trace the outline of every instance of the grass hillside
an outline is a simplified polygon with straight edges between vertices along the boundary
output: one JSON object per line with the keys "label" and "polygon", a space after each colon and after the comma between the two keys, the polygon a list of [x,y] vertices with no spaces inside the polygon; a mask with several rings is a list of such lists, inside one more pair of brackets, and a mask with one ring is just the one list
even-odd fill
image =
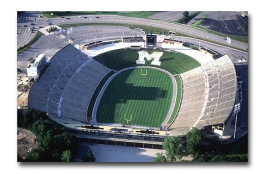
{"label": "grass hillside", "polygon": [[[121,49],[120,50],[116,50],[105,53],[94,57],[94,59],[103,64],[111,69],[119,70],[125,68],[125,67],[136,66],[136,59],[137,61],[139,56],[138,53],[139,50]],[[168,52],[164,51],[163,55],[160,59],[162,65],[158,67],[168,71],[173,74],[180,74],[187,71],[197,67],[201,65],[200,64],[192,58],[184,54],[180,53]],[[151,63],[152,59],[149,63],[146,59],[146,63],[145,65],[151,66]],[[149,54],[150,54],[154,51],[161,51],[159,50],[148,50]]]}

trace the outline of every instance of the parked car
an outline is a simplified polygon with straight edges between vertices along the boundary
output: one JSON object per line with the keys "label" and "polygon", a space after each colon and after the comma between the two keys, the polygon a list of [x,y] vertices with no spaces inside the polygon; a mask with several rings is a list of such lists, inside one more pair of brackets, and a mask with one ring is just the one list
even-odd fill
{"label": "parked car", "polygon": [[98,16],[96,16],[96,18],[101,18]]}
{"label": "parked car", "polygon": [[84,18],[87,18],[85,15]]}

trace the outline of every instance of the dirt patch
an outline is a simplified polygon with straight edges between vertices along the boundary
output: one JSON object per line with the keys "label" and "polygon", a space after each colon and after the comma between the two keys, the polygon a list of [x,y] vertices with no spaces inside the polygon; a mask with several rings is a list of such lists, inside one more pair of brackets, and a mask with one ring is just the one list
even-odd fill
{"label": "dirt patch", "polygon": [[18,91],[17,106],[20,106],[18,107],[22,108],[22,106],[26,106],[27,105],[28,95],[29,91],[24,92],[22,91]]}
{"label": "dirt patch", "polygon": [[33,149],[37,147],[37,139],[35,135],[31,132],[28,130],[20,128],[17,128],[17,151],[20,157],[23,157],[21,158],[25,159],[28,153]]}

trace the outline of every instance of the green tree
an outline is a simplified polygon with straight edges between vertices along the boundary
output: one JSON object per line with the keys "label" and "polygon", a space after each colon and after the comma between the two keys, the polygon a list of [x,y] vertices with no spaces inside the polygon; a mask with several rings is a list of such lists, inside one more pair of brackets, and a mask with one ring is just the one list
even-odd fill
{"label": "green tree", "polygon": [[17,126],[20,127],[24,127],[24,118],[22,109],[17,109]]}
{"label": "green tree", "polygon": [[37,149],[32,149],[31,151],[27,156],[25,160],[26,161],[36,162],[40,160],[40,155]]}
{"label": "green tree", "polygon": [[46,149],[50,149],[52,147],[53,141],[53,132],[52,130],[48,130],[45,135],[41,137],[39,141],[40,142],[40,146],[44,147]]}
{"label": "green tree", "polygon": [[[66,160],[67,153],[72,153],[76,148],[78,144],[77,138],[72,133],[68,132],[66,128],[59,124],[49,119],[45,113],[39,111],[33,110],[29,110],[24,118],[20,110],[18,110],[18,125],[23,125],[23,127],[32,131],[36,136],[38,140],[38,147],[30,152],[29,153],[25,160],[26,161],[61,161],[62,154]],[[64,152],[64,151],[70,150],[68,152]]]}
{"label": "green tree", "polygon": [[23,120],[23,128],[30,129],[30,130],[32,129],[32,125],[38,120],[40,119],[44,120],[48,118],[46,114],[40,111],[35,110],[33,109],[29,109],[26,114],[26,116]]}
{"label": "green tree", "polygon": [[167,137],[164,142],[163,146],[163,149],[167,150],[166,151],[166,156],[169,160],[170,162],[175,161],[178,159],[180,160],[182,158],[183,154],[183,149],[182,140],[178,137]]}
{"label": "green tree", "polygon": [[189,12],[188,11],[184,11],[183,14],[183,15],[186,19],[189,15]]}
{"label": "green tree", "polygon": [[193,127],[187,134],[186,136],[187,144],[187,151],[190,155],[191,154],[195,155],[197,152],[198,149],[199,151],[199,146],[201,142],[202,136],[201,138],[201,134],[197,128]]}
{"label": "green tree", "polygon": [[70,150],[67,150],[63,151],[63,152],[61,156],[61,160],[64,162],[69,162],[71,158],[71,151]]}
{"label": "green tree", "polygon": [[91,149],[90,148],[87,152],[87,154],[85,158],[82,160],[85,162],[95,162],[95,158],[93,154],[92,153]]}
{"label": "green tree", "polygon": [[167,159],[163,154],[164,153],[156,153],[156,157],[155,157],[153,162],[168,162]]}
{"label": "green tree", "polygon": [[18,154],[20,153],[17,153],[17,162],[23,162],[23,158]]}
{"label": "green tree", "polygon": [[248,154],[231,154],[227,155],[223,154],[224,155],[217,155],[213,157],[210,161],[211,162],[248,162]]}
{"label": "green tree", "polygon": [[197,153],[196,152],[195,158],[194,156],[193,162],[205,162],[206,160],[205,159],[201,154]]}

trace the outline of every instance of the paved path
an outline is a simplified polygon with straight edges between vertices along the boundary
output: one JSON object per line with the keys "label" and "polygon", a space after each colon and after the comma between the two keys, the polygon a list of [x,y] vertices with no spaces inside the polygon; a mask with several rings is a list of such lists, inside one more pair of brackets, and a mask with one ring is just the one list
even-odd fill
{"label": "paved path", "polygon": [[153,162],[154,158],[155,156],[156,158],[156,153],[165,153],[165,150],[159,149],[152,149],[135,147],[119,146],[110,145],[96,144],[92,145],[84,144],[90,147],[96,159],[95,163],[96,162]]}
{"label": "paved path", "polygon": [[177,84],[175,78],[172,74],[165,70],[159,68],[146,66],[138,66],[134,67],[131,67],[123,69],[117,72],[110,77],[106,82],[99,93],[94,106],[93,108],[92,117],[92,121],[94,124],[98,122],[96,121],[97,111],[101,98],[109,84],[117,75],[124,71],[131,69],[142,68],[146,68],[159,70],[169,75],[171,78],[173,85],[173,94],[170,107],[166,117],[164,121],[161,126],[162,127],[166,127],[167,123],[171,116],[174,108],[175,106],[176,99],[177,93]]}

